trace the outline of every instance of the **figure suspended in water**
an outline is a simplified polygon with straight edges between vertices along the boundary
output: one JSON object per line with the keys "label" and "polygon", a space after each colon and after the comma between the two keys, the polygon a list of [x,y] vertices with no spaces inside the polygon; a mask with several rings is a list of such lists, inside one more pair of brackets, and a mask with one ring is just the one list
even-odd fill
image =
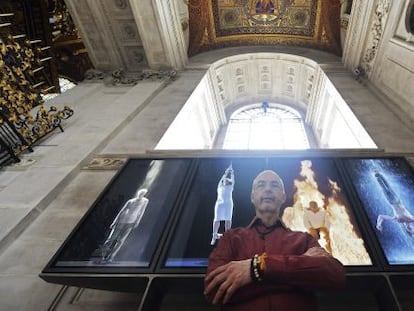
{"label": "figure suspended in water", "polygon": [[384,221],[387,220],[393,221],[402,224],[404,228],[409,235],[414,238],[414,217],[404,206],[396,194],[390,186],[382,174],[376,171],[374,175],[384,194],[393,211],[394,215],[378,215],[376,226],[377,230],[382,231]]}
{"label": "figure suspended in water", "polygon": [[220,226],[220,222],[224,220],[225,231],[230,230],[232,222],[233,206],[233,201],[232,194],[234,187],[234,172],[231,164],[225,171],[218,184],[217,191],[217,199],[215,205],[213,225],[213,231],[212,236],[211,245],[214,245],[215,241],[220,238],[221,235],[218,232]]}
{"label": "figure suspended in water", "polygon": [[135,197],[126,202],[117,215],[110,226],[111,231],[103,244],[101,248],[101,259],[105,262],[112,262],[114,258],[119,251],[133,229],[137,227],[139,224],[145,211],[149,201],[145,196],[148,190],[143,188],[138,190]]}

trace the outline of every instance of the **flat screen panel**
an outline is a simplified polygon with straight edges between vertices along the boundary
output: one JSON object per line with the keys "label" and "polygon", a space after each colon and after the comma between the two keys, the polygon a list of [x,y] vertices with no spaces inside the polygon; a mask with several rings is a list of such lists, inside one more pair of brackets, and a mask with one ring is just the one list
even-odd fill
{"label": "flat screen panel", "polygon": [[[214,232],[214,220],[218,204],[231,201],[222,196],[230,195],[233,203],[232,209],[231,227],[247,226],[256,214],[250,199],[252,182],[259,172],[265,169],[271,169],[277,172],[284,181],[288,198],[282,219],[287,226],[293,230],[308,231],[304,219],[309,207],[309,201],[316,201],[320,209],[325,212],[329,221],[328,232],[329,239],[324,238],[324,233],[319,234],[319,242],[345,265],[354,266],[371,266],[372,262],[354,216],[346,193],[343,189],[344,185],[338,172],[334,160],[318,158],[307,159],[287,158],[229,158],[225,159],[201,159],[189,188],[187,197],[183,202],[182,212],[177,223],[164,263],[165,268],[183,268],[206,267],[208,263],[208,257],[215,241]],[[231,191],[221,189],[223,177],[233,179]],[[219,233],[225,231],[226,221],[221,221]],[[225,173],[230,167],[234,171],[234,178]]]}
{"label": "flat screen panel", "polygon": [[353,183],[374,232],[385,255],[386,259],[390,265],[407,265],[414,264],[414,176],[411,168],[404,158],[398,157],[393,158],[347,159],[346,164]]}
{"label": "flat screen panel", "polygon": [[149,159],[130,159],[106,189],[68,239],[54,261],[53,267],[149,267],[152,257],[158,246],[160,238],[170,217],[177,195],[185,177],[190,160],[178,159],[153,160]]}

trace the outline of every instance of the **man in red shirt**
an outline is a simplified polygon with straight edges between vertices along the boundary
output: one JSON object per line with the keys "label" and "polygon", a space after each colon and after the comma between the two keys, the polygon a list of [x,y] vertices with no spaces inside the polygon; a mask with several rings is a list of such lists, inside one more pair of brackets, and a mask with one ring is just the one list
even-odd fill
{"label": "man in red shirt", "polygon": [[208,300],[215,304],[221,304],[223,310],[258,310],[262,311],[271,310],[308,311],[317,310],[317,303],[313,291],[319,289],[327,289],[342,288],[345,283],[345,272],[342,264],[323,249],[313,237],[306,233],[292,231],[285,227],[280,218],[282,205],[286,199],[283,182],[275,172],[267,170],[260,173],[254,180],[251,195],[251,199],[256,211],[256,216],[248,227],[232,229],[224,233],[209,258],[209,263],[205,280],[205,294]]}

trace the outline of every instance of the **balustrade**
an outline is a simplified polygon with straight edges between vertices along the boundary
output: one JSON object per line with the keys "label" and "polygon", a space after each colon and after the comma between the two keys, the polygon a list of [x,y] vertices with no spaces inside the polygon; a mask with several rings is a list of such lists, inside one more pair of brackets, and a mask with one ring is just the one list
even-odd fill
{"label": "balustrade", "polygon": [[43,40],[31,40],[24,34],[14,34],[12,20],[14,13],[0,14],[0,147],[0,167],[11,160],[19,161],[18,155],[26,150],[32,151],[31,145],[58,127],[63,132],[61,120],[66,119],[73,115],[73,110],[66,105],[62,110],[50,104],[46,106],[41,94],[50,93],[55,87],[45,71],[45,66],[52,58],[50,51],[50,46],[41,46]]}

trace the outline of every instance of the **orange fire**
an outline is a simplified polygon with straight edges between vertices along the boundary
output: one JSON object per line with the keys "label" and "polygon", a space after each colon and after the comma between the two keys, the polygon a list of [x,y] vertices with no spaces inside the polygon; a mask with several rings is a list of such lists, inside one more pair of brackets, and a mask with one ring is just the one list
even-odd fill
{"label": "orange fire", "polygon": [[[304,209],[308,206],[310,201],[316,201],[320,207],[325,207],[330,224],[329,232],[332,255],[342,262],[345,265],[370,265],[371,261],[362,239],[355,230],[348,212],[348,208],[340,201],[339,197],[341,190],[336,182],[328,178],[327,182],[331,192],[324,194],[319,191],[314,172],[312,169],[312,162],[309,160],[303,160],[301,164],[300,178],[294,180],[294,185],[293,206],[286,208],[283,215],[283,221],[291,230],[307,232],[303,222],[304,214]],[[318,241],[323,247],[327,244],[323,237]]]}

